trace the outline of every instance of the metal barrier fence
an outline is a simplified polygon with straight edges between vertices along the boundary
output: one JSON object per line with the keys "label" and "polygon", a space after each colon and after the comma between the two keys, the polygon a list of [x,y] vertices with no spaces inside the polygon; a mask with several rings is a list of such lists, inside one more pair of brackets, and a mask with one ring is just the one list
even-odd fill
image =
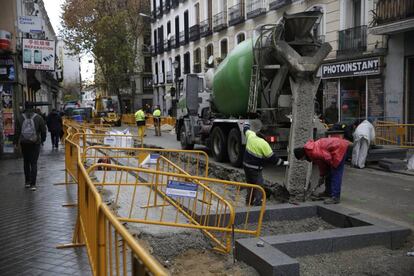
{"label": "metal barrier fence", "polygon": [[[118,135],[107,134],[107,128],[100,126],[83,125],[67,121],[65,128],[65,160],[67,171],[66,182],[69,174],[78,185],[78,216],[72,243],[61,247],[69,247],[86,245],[90,262],[94,275],[125,275],[136,273],[132,275],[167,275],[162,266],[140,246],[121,223],[126,222],[199,229],[216,245],[215,249],[222,252],[230,252],[233,233],[240,233],[259,236],[265,207],[265,192],[260,186],[208,178],[208,155],[201,151],[192,151],[115,147],[105,146],[105,138]],[[168,191],[170,183],[184,183],[197,187],[194,197],[175,197]],[[254,192],[261,193],[264,199],[258,215],[250,216],[251,207],[245,207],[242,198],[251,197]],[[120,208],[115,215],[102,200],[102,191],[112,190],[116,196],[115,204]],[[243,211],[236,220],[235,209],[239,206],[243,206]],[[116,164],[110,164],[101,160],[110,160]],[[130,267],[138,267],[138,271],[132,271]],[[149,169],[137,167],[147,165]]]}
{"label": "metal barrier fence", "polygon": [[[105,203],[102,202],[101,196],[93,184],[88,174],[83,166],[79,154],[78,157],[78,220],[76,226],[73,240],[74,244],[65,246],[81,246],[85,243],[93,275],[168,275],[162,265],[141,246],[138,242],[119,221],[114,215]],[[139,268],[138,271],[132,271],[132,263],[138,263]],[[134,258],[139,261],[134,262]]]}
{"label": "metal barrier fence", "polygon": [[[265,207],[265,200],[260,208],[259,215],[249,216],[253,207],[244,207],[243,201],[244,212],[240,214],[237,225],[235,225],[235,211],[233,205],[225,198],[210,187],[215,187],[218,192],[227,191],[230,186],[233,191],[239,191],[239,196],[243,188],[252,197],[253,192],[260,193],[265,198],[265,192],[260,186],[221,180],[198,176],[193,176],[163,156],[159,156],[155,170],[150,170],[142,168],[121,166],[104,163],[91,166],[88,170],[95,181],[94,184],[105,189],[105,191],[115,196],[114,201],[120,221],[132,223],[140,223],[200,229],[215,245],[216,250],[227,253],[231,251],[231,239],[232,233],[238,233],[259,236]],[[193,184],[196,189],[192,197],[175,197],[168,193],[174,183]],[[232,197],[228,192],[228,199]],[[237,201],[233,197],[232,202]]]}
{"label": "metal barrier fence", "polygon": [[383,121],[378,121],[375,123],[376,141],[376,145],[390,145],[402,147],[407,148],[414,148],[414,124],[401,124]]}
{"label": "metal barrier fence", "polygon": [[[134,126],[136,125],[135,116],[134,114],[123,114],[121,118],[122,123],[127,125]],[[162,116],[161,119],[161,125],[163,125],[167,124],[173,126],[175,126],[176,120],[174,117],[166,116]],[[154,124],[153,117],[152,115],[147,115],[146,118],[146,125],[152,125]]]}
{"label": "metal barrier fence", "polygon": [[163,156],[190,174],[198,176],[208,176],[209,164],[209,156],[204,151],[196,150],[182,150],[168,149],[146,148],[136,148],[114,147],[94,145],[96,146],[88,146],[82,156],[84,164],[91,165],[91,164],[100,163],[99,161],[108,160],[118,165],[128,166],[132,167],[147,166],[154,164],[159,156]]}
{"label": "metal barrier fence", "polygon": [[[260,234],[263,217],[265,211],[266,199],[266,195],[264,190],[261,186],[245,183],[215,179],[204,177],[202,178],[193,178],[192,181],[198,185],[203,184],[208,186],[213,191],[221,196],[232,205],[234,209],[238,208],[239,212],[234,228],[234,232],[237,233],[259,236]],[[157,164],[156,171],[162,171],[190,176],[189,173],[165,157],[161,156],[158,160]],[[248,205],[246,207],[246,199],[251,202],[254,194],[263,198],[262,204],[253,208],[252,206]],[[205,201],[205,194],[199,194],[199,201]],[[254,216],[250,215],[252,211],[256,211],[259,207],[259,214]],[[159,182],[164,183],[168,182],[169,179],[160,179]],[[207,217],[209,216],[201,211],[201,216]],[[161,186],[161,190],[166,188],[166,185]]]}

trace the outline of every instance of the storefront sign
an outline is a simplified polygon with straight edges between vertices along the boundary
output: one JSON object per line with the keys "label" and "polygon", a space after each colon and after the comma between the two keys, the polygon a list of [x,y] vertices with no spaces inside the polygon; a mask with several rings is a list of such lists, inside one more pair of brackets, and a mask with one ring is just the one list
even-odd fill
{"label": "storefront sign", "polygon": [[374,58],[365,59],[357,60],[353,60],[335,63],[323,64],[321,67],[321,73],[322,79],[335,78],[357,76],[372,75],[381,74],[380,67],[380,60],[379,56]]}
{"label": "storefront sign", "polygon": [[23,68],[26,69],[43,70],[47,70],[54,71],[55,65],[55,41],[51,40],[23,39]]}
{"label": "storefront sign", "polygon": [[28,33],[37,33],[42,32],[42,20],[40,17],[34,16],[19,16],[18,21],[18,28],[21,32]]}

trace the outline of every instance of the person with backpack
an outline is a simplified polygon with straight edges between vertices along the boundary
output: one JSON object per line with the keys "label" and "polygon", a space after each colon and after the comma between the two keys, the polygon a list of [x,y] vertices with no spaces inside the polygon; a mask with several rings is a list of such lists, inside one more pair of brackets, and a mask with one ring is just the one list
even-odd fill
{"label": "person with backpack", "polygon": [[25,187],[29,188],[33,191],[36,191],[37,163],[40,152],[40,146],[46,139],[46,127],[43,118],[35,112],[31,105],[27,104],[24,112],[19,116],[15,122],[15,138],[14,143],[16,148],[20,144],[21,149],[24,161]]}
{"label": "person with backpack", "polygon": [[62,129],[62,119],[55,109],[52,109],[52,111],[47,117],[47,121],[46,119],[48,129],[51,135],[52,144],[52,148],[54,148],[58,149],[59,142]]}

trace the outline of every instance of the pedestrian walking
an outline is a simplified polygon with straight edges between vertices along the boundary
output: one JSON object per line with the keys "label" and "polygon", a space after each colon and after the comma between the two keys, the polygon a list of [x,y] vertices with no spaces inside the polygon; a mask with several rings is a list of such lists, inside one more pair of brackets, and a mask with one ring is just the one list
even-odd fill
{"label": "pedestrian walking", "polygon": [[138,136],[142,138],[141,139],[145,136],[145,132],[146,122],[145,112],[143,108],[140,108],[135,114],[135,118],[138,129]]}
{"label": "pedestrian walking", "polygon": [[320,176],[319,180],[319,184],[325,184],[325,191],[317,196],[328,198],[323,202],[326,204],[335,204],[340,203],[341,186],[347,152],[349,145],[349,141],[335,137],[329,138],[322,138],[316,141],[310,140],[303,147],[295,148],[294,151],[295,157],[299,160],[306,160],[315,164],[319,167]]}
{"label": "pedestrian walking", "polygon": [[364,169],[367,157],[370,144],[375,142],[375,128],[368,120],[364,120],[362,123],[357,126],[353,135],[353,141],[354,139],[352,154],[352,165],[357,168]]}
{"label": "pedestrian walking", "polygon": [[52,147],[58,149],[59,142],[62,130],[62,119],[58,112],[57,113],[56,109],[52,109],[52,112],[48,115],[46,120],[48,129],[51,135]]}
{"label": "pedestrian walking", "polygon": [[46,128],[45,123],[42,117],[36,113],[32,106],[26,104],[26,110],[17,119],[15,123],[15,138],[14,143],[16,147],[20,144],[21,149],[24,161],[25,187],[27,188],[31,188],[32,191],[36,191],[37,163],[40,152],[40,146],[46,139]]}
{"label": "pedestrian walking", "polygon": [[[246,178],[246,182],[251,184],[255,184],[263,186],[264,183],[262,173],[263,167],[265,163],[270,163],[275,164],[278,166],[282,165],[283,160],[277,157],[266,140],[260,137],[254,131],[250,130],[250,124],[246,121],[243,126],[243,131],[246,137],[246,147],[243,159],[243,166]],[[247,191],[246,200],[246,205],[260,206],[262,203],[262,194],[255,190],[251,189]]]}
{"label": "pedestrian walking", "polygon": [[154,127],[155,131],[155,136],[161,136],[161,111],[159,107],[160,106],[156,106],[153,112]]}

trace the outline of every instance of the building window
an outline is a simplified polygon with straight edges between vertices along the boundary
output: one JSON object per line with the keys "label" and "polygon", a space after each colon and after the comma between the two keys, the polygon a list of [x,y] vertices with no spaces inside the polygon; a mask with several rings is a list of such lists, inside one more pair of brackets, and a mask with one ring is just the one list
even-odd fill
{"label": "building window", "polygon": [[246,39],[245,37],[245,33],[243,32],[238,34],[237,33],[236,39],[236,43],[237,45],[244,41]]}
{"label": "building window", "polygon": [[175,57],[175,61],[176,65],[174,65],[175,78],[177,79],[181,77],[181,62],[180,55],[179,55]]}
{"label": "building window", "polygon": [[193,55],[194,65],[193,72],[196,73],[201,73],[201,50],[202,49],[198,48],[194,51]]}
{"label": "building window", "polygon": [[214,57],[214,48],[212,43],[211,43],[207,45],[205,49],[205,55],[206,63],[207,63],[209,58],[212,57]]}
{"label": "building window", "polygon": [[188,52],[184,54],[184,74],[189,74],[190,72],[190,53]]}
{"label": "building window", "polygon": [[167,34],[168,36],[171,32],[171,21],[168,21],[167,24]]}
{"label": "building window", "polygon": [[144,72],[150,72],[152,71],[151,64],[151,57],[144,57]]}
{"label": "building window", "polygon": [[184,13],[184,28],[185,42],[188,43],[189,41],[189,13],[187,9]]}
{"label": "building window", "polygon": [[196,3],[194,6],[194,16],[195,22],[194,20],[195,25],[199,25],[200,23],[200,7],[199,3]]}
{"label": "building window", "polygon": [[228,50],[228,40],[226,39],[224,39],[220,41],[220,57],[222,60],[227,56]]}
{"label": "building window", "polygon": [[180,36],[180,31],[179,18],[177,15],[175,18],[175,33],[176,45],[180,45],[180,40],[179,42]]}

